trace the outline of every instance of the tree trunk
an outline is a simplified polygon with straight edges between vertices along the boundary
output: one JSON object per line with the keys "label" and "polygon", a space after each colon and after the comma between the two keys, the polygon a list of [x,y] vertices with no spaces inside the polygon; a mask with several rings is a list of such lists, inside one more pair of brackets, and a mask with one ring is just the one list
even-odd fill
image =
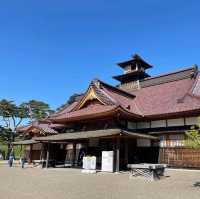
{"label": "tree trunk", "polygon": [[14,132],[11,132],[10,138],[7,145],[8,148],[6,158],[8,160],[11,153],[12,152],[13,154],[11,155],[14,155],[14,151],[12,151],[12,146],[12,142],[14,142]]}
{"label": "tree trunk", "polygon": [[11,152],[12,150],[11,144],[10,141],[7,145],[7,152],[6,159],[8,160]]}

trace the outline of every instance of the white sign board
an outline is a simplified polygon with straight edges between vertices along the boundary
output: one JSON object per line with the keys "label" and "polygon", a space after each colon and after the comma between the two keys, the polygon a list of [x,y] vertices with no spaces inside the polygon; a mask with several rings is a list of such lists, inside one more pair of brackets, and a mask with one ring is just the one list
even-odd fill
{"label": "white sign board", "polygon": [[84,157],[83,158],[83,169],[88,170],[96,170],[96,157],[94,156],[89,157],[91,156],[86,156]]}
{"label": "white sign board", "polygon": [[102,151],[102,166],[101,170],[104,171],[109,172],[113,172],[113,151]]}

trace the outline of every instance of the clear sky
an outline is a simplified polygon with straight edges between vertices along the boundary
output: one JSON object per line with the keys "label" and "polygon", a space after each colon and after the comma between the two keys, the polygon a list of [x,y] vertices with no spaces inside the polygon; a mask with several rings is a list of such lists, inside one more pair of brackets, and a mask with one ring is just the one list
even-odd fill
{"label": "clear sky", "polygon": [[76,0],[71,1],[67,0],[23,0],[11,1],[0,1],[0,70],[1,74],[0,79],[0,97],[14,100],[18,103],[31,99],[35,99],[44,101],[50,104],[53,109],[66,101],[71,94],[84,91],[87,87],[89,82],[95,77],[112,84],[118,83],[110,78],[111,76],[121,74],[122,71],[116,65],[116,63],[130,58],[131,54],[137,53],[155,67],[148,72],[153,75],[166,72],[194,64],[200,64],[200,1],[167,0],[168,1],[154,0]]}

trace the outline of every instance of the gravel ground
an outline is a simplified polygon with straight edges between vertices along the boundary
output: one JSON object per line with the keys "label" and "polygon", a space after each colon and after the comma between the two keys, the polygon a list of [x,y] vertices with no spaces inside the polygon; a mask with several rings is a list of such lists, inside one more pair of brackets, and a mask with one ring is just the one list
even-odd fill
{"label": "gravel ground", "polygon": [[30,198],[45,199],[126,199],[168,199],[200,199],[200,171],[178,171],[172,170],[166,172],[166,177],[159,181],[153,182],[148,182],[141,179],[129,179],[129,175],[127,173],[123,174],[111,174],[107,173],[89,174],[82,174],[80,170],[70,169],[52,169],[28,168],[24,169],[18,168],[9,168],[5,166],[0,166],[0,199],[25,199]]}

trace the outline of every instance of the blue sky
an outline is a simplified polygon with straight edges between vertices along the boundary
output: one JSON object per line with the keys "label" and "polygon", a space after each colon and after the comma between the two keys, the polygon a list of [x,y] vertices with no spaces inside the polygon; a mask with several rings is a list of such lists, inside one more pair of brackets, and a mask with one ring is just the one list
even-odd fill
{"label": "blue sky", "polygon": [[84,91],[87,87],[92,78],[98,78],[112,84],[118,83],[110,78],[111,76],[119,74],[122,72],[116,65],[116,63],[130,58],[131,54],[138,53],[145,59],[155,67],[148,72],[153,75],[166,72],[194,64],[200,64],[200,14],[199,10],[200,6],[200,1],[194,1],[170,0],[166,1],[154,0],[106,0],[97,1],[95,0],[74,1],[62,0],[20,0],[16,1],[0,1],[0,70],[1,74],[0,79],[0,97],[14,100],[18,103],[32,99],[36,99],[44,101],[50,104],[53,109],[66,101],[71,94]]}

